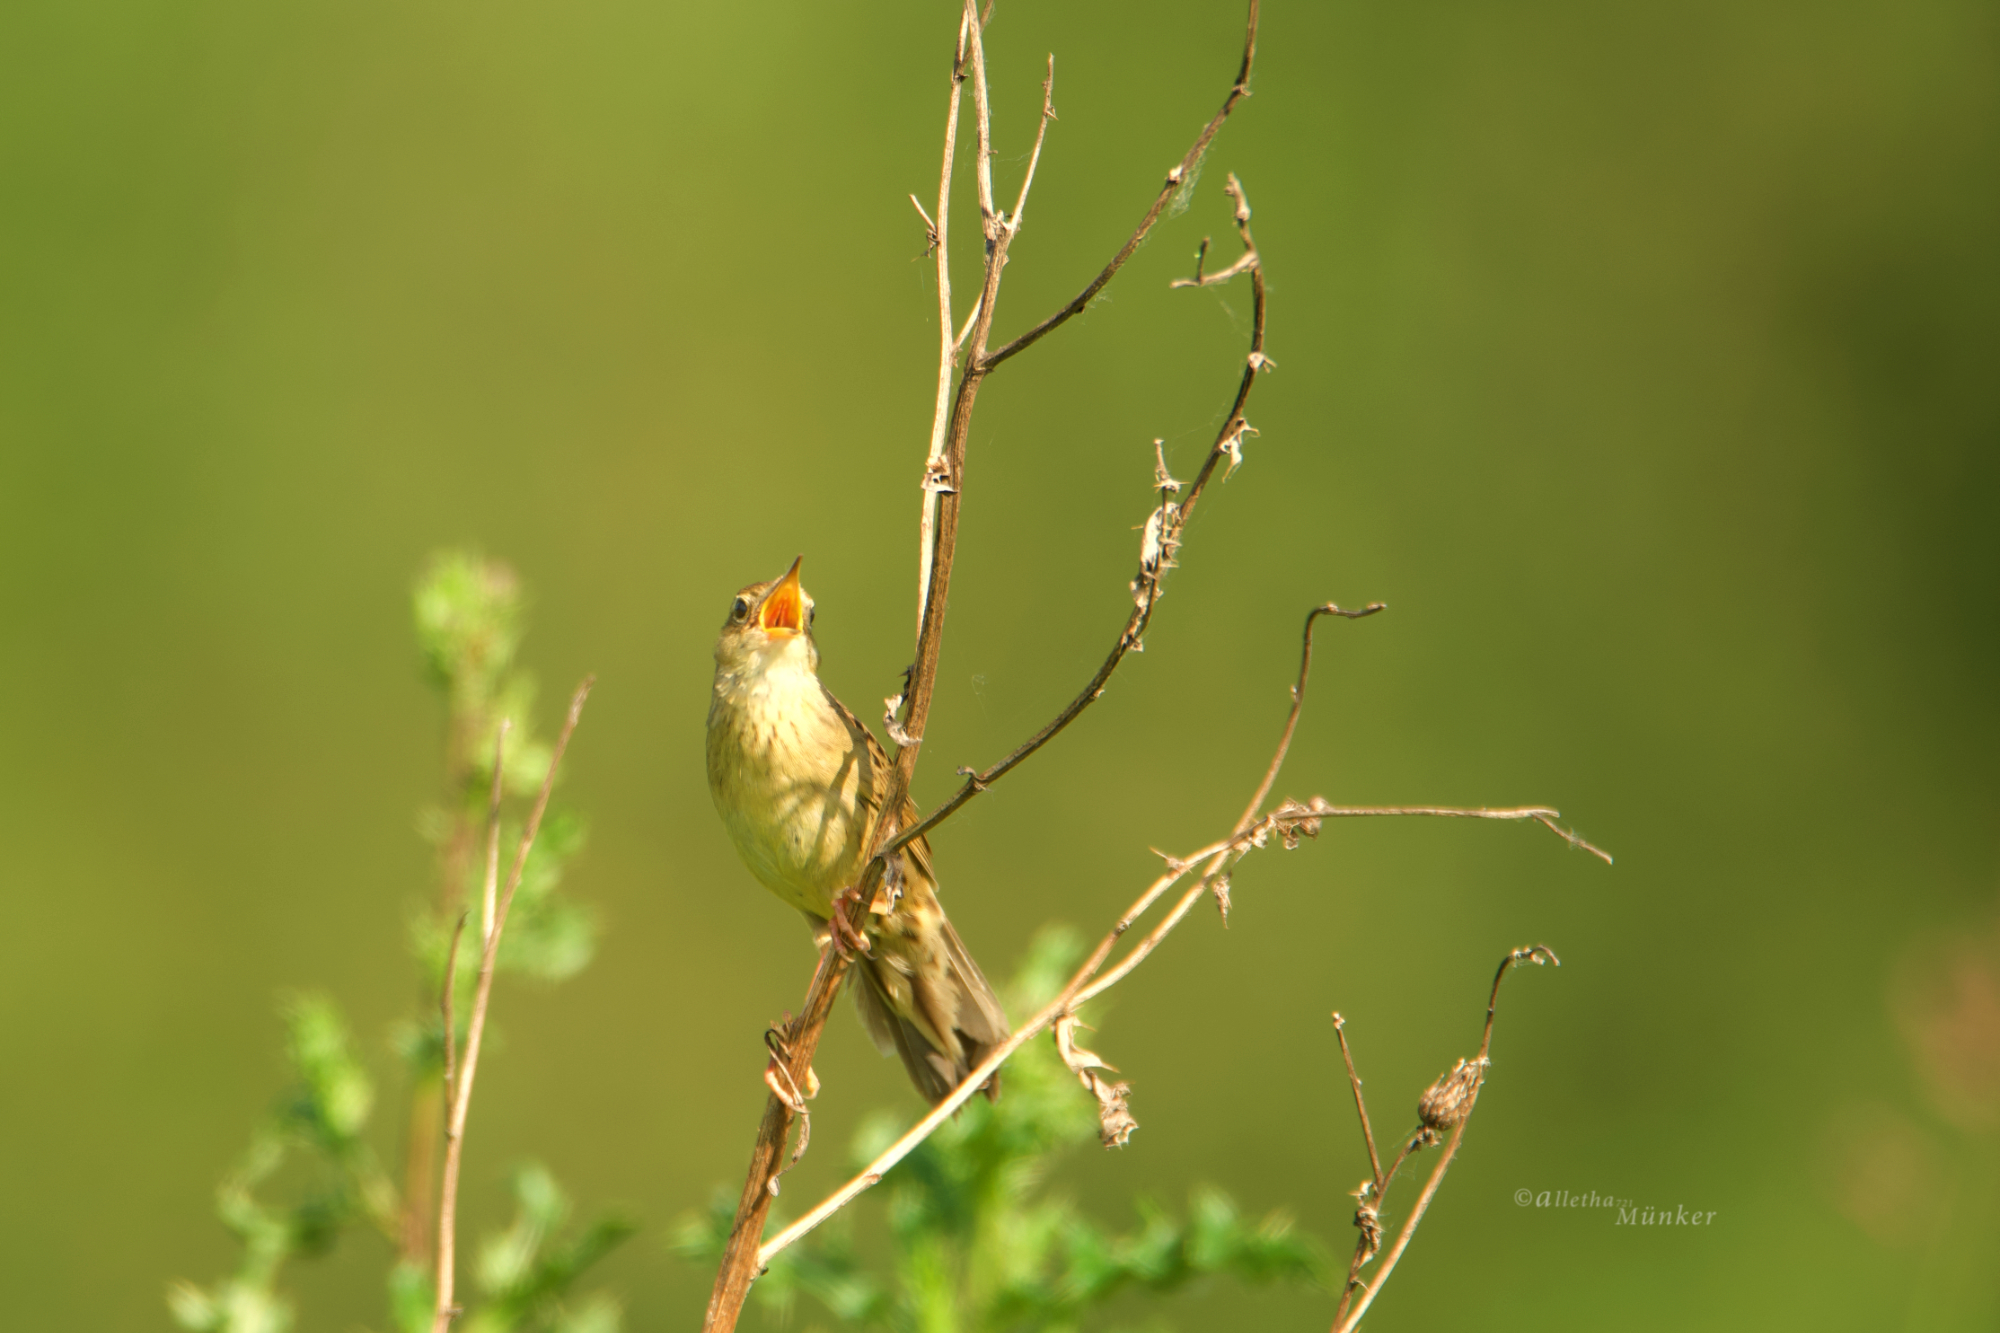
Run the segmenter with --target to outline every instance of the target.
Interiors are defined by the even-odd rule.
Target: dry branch
[[[1096,701],[1128,653],[1141,644],[1158,601],[1165,572],[1172,567],[1187,526],[1216,466],[1227,458],[1230,472],[1241,462],[1241,437],[1251,429],[1242,415],[1258,375],[1272,365],[1263,353],[1267,311],[1260,259],[1248,226],[1250,213],[1240,184],[1232,173],[1225,190],[1237,201],[1237,220],[1245,255],[1231,273],[1251,272],[1254,292],[1253,328],[1244,373],[1229,412],[1188,495],[1177,503],[1171,499],[1183,486],[1167,475],[1163,456],[1156,469],[1156,483],[1161,493],[1159,506],[1148,522],[1138,573],[1131,584],[1134,606],[1106,658],[1081,691],[1047,724],[1001,760],[981,771],[959,770],[966,780],[954,795],[883,849],[885,855],[928,833],[1054,738]]]
[[[547,771],[514,856],[504,891],[500,893],[485,936],[462,1064],[455,1082],[447,1076],[446,1154],[439,1201],[436,1288],[433,1333],[445,1333],[460,1310],[455,1303],[455,1216],[464,1134],[478,1064],[502,931],[549,801],[556,774],[595,679],[587,676],[576,690],[551,755]],[[496,750],[495,773],[492,840],[497,840],[500,755]],[[445,982],[447,997],[453,983],[457,935]],[[446,1042],[448,1068],[454,1036],[447,1019]],[[497,872],[497,858],[489,857],[490,875]]]
[[[977,1092],[1015,1051],[1045,1029],[1062,1023],[1064,1060],[1099,1097],[1107,1142],[1121,1142],[1132,1127],[1121,1088],[1094,1075],[1103,1062],[1073,1044],[1073,1018],[1079,1005],[1131,974],[1208,892],[1226,906],[1228,867],[1276,834],[1287,848],[1318,834],[1323,819],[1370,814],[1422,814],[1540,821],[1570,842],[1604,855],[1557,824],[1553,809],[1348,808],[1315,798],[1260,814],[1295,730],[1309,670],[1313,622],[1321,615],[1366,616],[1382,609],[1378,603],[1350,613],[1328,603],[1308,615],[1292,709],[1272,762],[1231,835],[1178,860],[1143,892],[1053,1002],[1001,1044],[914,1128],[854,1179],[777,1236],[760,1245],[792,1119],[802,1119],[817,1083],[810,1066],[848,960],[836,941],[860,937],[868,905],[895,852],[940,823],[1051,740],[1094,702],[1127,653],[1140,645],[1187,523],[1220,464],[1225,478],[1242,463],[1246,402],[1259,376],[1274,367],[1265,352],[1266,289],[1243,186],[1232,174],[1227,182],[1244,255],[1224,270],[1173,284],[1201,288],[1249,274],[1255,303],[1251,343],[1230,409],[1193,483],[1185,488],[1158,463],[1159,502],[1145,528],[1139,572],[1130,585],[1135,605],[1103,665],[1070,704],[1013,752],[984,771],[963,770],[965,786],[927,817],[906,830],[883,818],[859,883],[836,898],[835,916],[800,1013],[777,1034],[766,1079],[770,1093],[704,1322],[704,1330],[733,1330],[752,1281],[770,1259],[862,1193]],[[1173,170],[1133,235],[1076,298],[1026,333],[990,353],[988,343],[1009,248],[1019,230],[1052,109],[1053,57],[1034,148],[1011,216],[996,208],[991,176],[992,144],[982,16],[965,0],[954,59],[936,220],[917,203],[939,271],[939,364],[936,409],[923,477],[918,640],[902,692],[887,701],[886,730],[897,747],[877,809],[902,810],[932,707],[964,489],[967,440],[979,389],[990,372],[1086,308],[1147,236],[1176,192],[1190,185],[1204,153],[1247,88],[1256,46],[1258,4],[1250,0],[1241,64],[1224,103]],[[955,334],[947,271],[949,193],[963,80],[973,80],[978,182],[985,261],[980,291],[964,324]],[[1194,878],[1162,920],[1107,971],[1104,967],[1121,937],[1173,887]],[[956,363],[957,392],[946,393]]]
[[[912,193],[910,197],[927,226],[927,250],[935,256],[939,307],[940,352],[933,426],[926,461],[920,522],[920,571],[918,616],[920,625],[929,596],[931,558],[939,494],[950,486],[944,463],[945,438],[949,412],[951,382],[957,348],[963,337],[954,338],[948,243],[950,196],[970,18],[962,18],[952,72],[935,222]]]
[[[1294,813],[1308,808],[1289,802],[1269,814],[1240,819],[1231,835],[1182,857],[1167,857],[1167,869],[1129,907],[1052,1001],[1011,1035],[941,1103],[844,1186],[763,1246],[758,1255],[760,1267],[873,1185],[967,1101],[1013,1054],[1045,1029],[1071,1021],[1082,1004],[1131,973],[1173,929],[1210,886],[1216,865],[1265,845],[1275,833],[1288,848],[1317,831],[1301,826],[1310,819]],[[1295,730],[1309,678],[1313,622],[1323,613],[1358,618],[1370,611],[1348,613],[1330,605],[1313,609],[1307,618],[1298,680],[1286,726],[1259,788],[1258,801],[1276,778]],[[1211,865],[1156,928],[1107,972],[1100,973],[1120,939],[1171,887],[1188,877],[1206,860]],[[1121,1098],[1109,1099],[1099,1093],[1107,1144],[1123,1141],[1133,1127]],[[1096,1092],[1093,1080],[1084,1075],[1102,1065],[1090,1052],[1076,1052],[1066,1028],[1062,1040],[1064,1060]]]
[[[1472,1061],[1460,1061],[1425,1092],[1419,1103],[1419,1129],[1407,1140],[1385,1173],[1377,1155],[1358,1075],[1346,1040],[1343,1018],[1337,1013],[1333,1016],[1374,1174],[1357,1192],[1356,1226],[1361,1231],[1331,1333],[1352,1333],[1388,1279],[1412,1239],[1459,1148],[1490,1064],[1489,1056],[1499,989],[1507,974],[1522,961],[1560,966],[1560,961],[1550,948],[1539,944],[1514,950],[1502,960],[1492,982],[1479,1052]],[[1374,1279],[1363,1288],[1358,1273],[1381,1249],[1380,1209],[1398,1168],[1407,1157],[1436,1144],[1447,1129],[1451,1137]]]
[[[1236,105],[1248,92],[1248,83],[1254,61],[1259,11],[1258,0],[1249,0],[1245,44],[1238,74],[1220,109],[1206,125],[1184,157],[1167,175],[1160,191],[1132,235],[1099,274],[1089,282],[1079,294],[1043,321],[986,357],[984,369],[990,369],[1019,353],[1077,314],[1081,313],[1113,278],[1139,246],[1165,210],[1173,195],[1191,180],[1212,141]]]
[[[984,17],[966,0],[952,66],[945,153],[935,225],[940,281],[940,407],[926,461],[920,551],[924,560],[917,650],[903,694],[893,703],[902,707],[901,719],[890,717],[889,732],[898,747],[878,809],[899,811],[909,789],[933,698],[957,538],[968,434],[979,387],[995,365],[1028,344],[1020,339],[1001,356],[988,356],[986,345],[1009,247],[1021,224],[1032,173],[1052,111],[1052,57],[1035,151],[1011,220],[995,211],[991,181],[992,143],[983,40]],[[704,1330],[733,1330],[759,1265],[756,1254],[794,1109],[775,1087],[767,1100],[739,1204],[706,1312]],[[949,184],[962,82],[969,68],[974,86],[979,188],[986,247],[983,281],[967,333],[954,340],[946,277]],[[831,942],[842,934],[837,924],[817,965],[800,1012],[786,1030],[785,1076],[793,1086],[811,1086],[811,1063],[848,960]],[[1251,0],[1244,52],[1235,82],[1223,106],[1168,178],[1176,185],[1186,177],[1246,89],[1255,46],[1257,3]],[[868,868],[845,908],[849,934],[858,933],[891,843],[902,830],[884,818]],[[1165,208],[1164,193],[1135,234],[1088,290],[1085,303],[1113,277]],[[963,343],[957,389],[946,413],[942,388]],[[1262,358],[1259,346],[1233,417]],[[1049,319],[1028,341],[1034,341],[1066,317]],[[1257,298],[1261,341],[1262,282]]]

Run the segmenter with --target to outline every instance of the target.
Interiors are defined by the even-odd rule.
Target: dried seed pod
[[[1421,1098],[1418,1109],[1421,1122],[1433,1135],[1458,1128],[1470,1113],[1489,1063],[1485,1058],[1470,1062],[1459,1060],[1448,1074],[1442,1076],[1428,1088]]]

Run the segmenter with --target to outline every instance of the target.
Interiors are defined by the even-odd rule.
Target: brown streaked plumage
[[[717,666],[707,728],[707,766],[712,797],[740,855],[759,880],[783,901],[800,910],[823,942],[838,892],[854,885],[876,832],[881,792],[890,770],[886,754],[870,732],[817,678],[818,651],[811,632],[814,604],[799,582],[799,560],[784,577],[745,587],[733,601],[716,647]],[[861,1018],[879,1050],[898,1053],[919,1091],[936,1103],[1009,1034],[1006,1018],[988,983],[959,940],[938,899],[928,843],[920,838],[898,853],[900,897],[878,890],[864,926],[871,948],[854,961],[863,983],[855,992]],[[905,799],[896,824],[906,828],[917,819],[914,805]],[[997,1076],[986,1092],[997,1095]]]

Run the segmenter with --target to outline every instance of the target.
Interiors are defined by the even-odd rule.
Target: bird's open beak
[[[801,555],[784,577],[766,596],[759,610],[759,625],[767,632],[799,633],[803,626],[803,596],[800,578]]]

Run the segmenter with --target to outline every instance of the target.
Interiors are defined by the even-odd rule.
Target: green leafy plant
[[[788,1319],[803,1295],[841,1326],[927,1333],[993,1333],[1011,1329],[1072,1330],[1122,1292],[1167,1294],[1212,1274],[1250,1283],[1288,1282],[1327,1287],[1332,1275],[1324,1250],[1277,1212],[1252,1222],[1219,1190],[1197,1190],[1184,1217],[1141,1198],[1136,1229],[1115,1234],[1043,1186],[1061,1153],[1100,1140],[1098,1108],[1048,1042],[1026,1046],[1007,1066],[1005,1093],[996,1104],[976,1101],[916,1149],[885,1181],[891,1251],[885,1272],[870,1268],[856,1250],[846,1213],[802,1243],[779,1253],[751,1291],[771,1315]],[[1014,1012],[1031,1012],[1053,997],[1082,950],[1072,932],[1053,927],[1040,933],[1010,991]],[[690,1261],[711,1264],[721,1255],[735,1211],[734,1199],[721,1193],[705,1214],[685,1219],[673,1240],[674,1251]],[[878,1115],[864,1126],[853,1145],[857,1162],[867,1163],[902,1132],[897,1118]]]
[[[169,1309],[181,1327],[201,1333],[285,1333],[295,1312],[277,1285],[285,1262],[328,1252],[349,1229],[373,1230],[395,1249],[387,1281],[390,1318],[405,1333],[432,1328],[436,1293],[430,1229],[437,1216],[438,1145],[443,1138],[445,1038],[441,993],[451,977],[454,1042],[462,1047],[480,961],[488,868],[482,836],[494,794],[520,799],[538,791],[550,766],[552,750],[532,735],[533,678],[514,664],[526,615],[517,578],[502,562],[450,551],[432,559],[413,590],[415,628],[426,671],[445,703],[445,802],[419,816],[419,828],[438,850],[437,893],[413,918],[407,936],[420,979],[418,1008],[393,1034],[409,1088],[405,1179],[398,1189],[367,1140],[375,1089],[335,1002],[317,994],[283,1004],[290,1084],[253,1135],[250,1148],[218,1190],[218,1214],[243,1245],[235,1271],[206,1288],[179,1282],[168,1292]],[[620,1310],[603,1295],[572,1302],[571,1291],[583,1273],[633,1231],[630,1221],[605,1215],[565,1239],[571,1204],[546,1169],[530,1162],[514,1171],[515,1221],[478,1246],[473,1284],[481,1299],[458,1326],[479,1333],[617,1333]],[[496,971],[555,982],[589,964],[597,929],[591,910],[561,894],[564,871],[584,844],[584,824],[573,812],[552,808],[527,854],[495,960]],[[502,805],[496,845],[513,846],[525,822]]]

